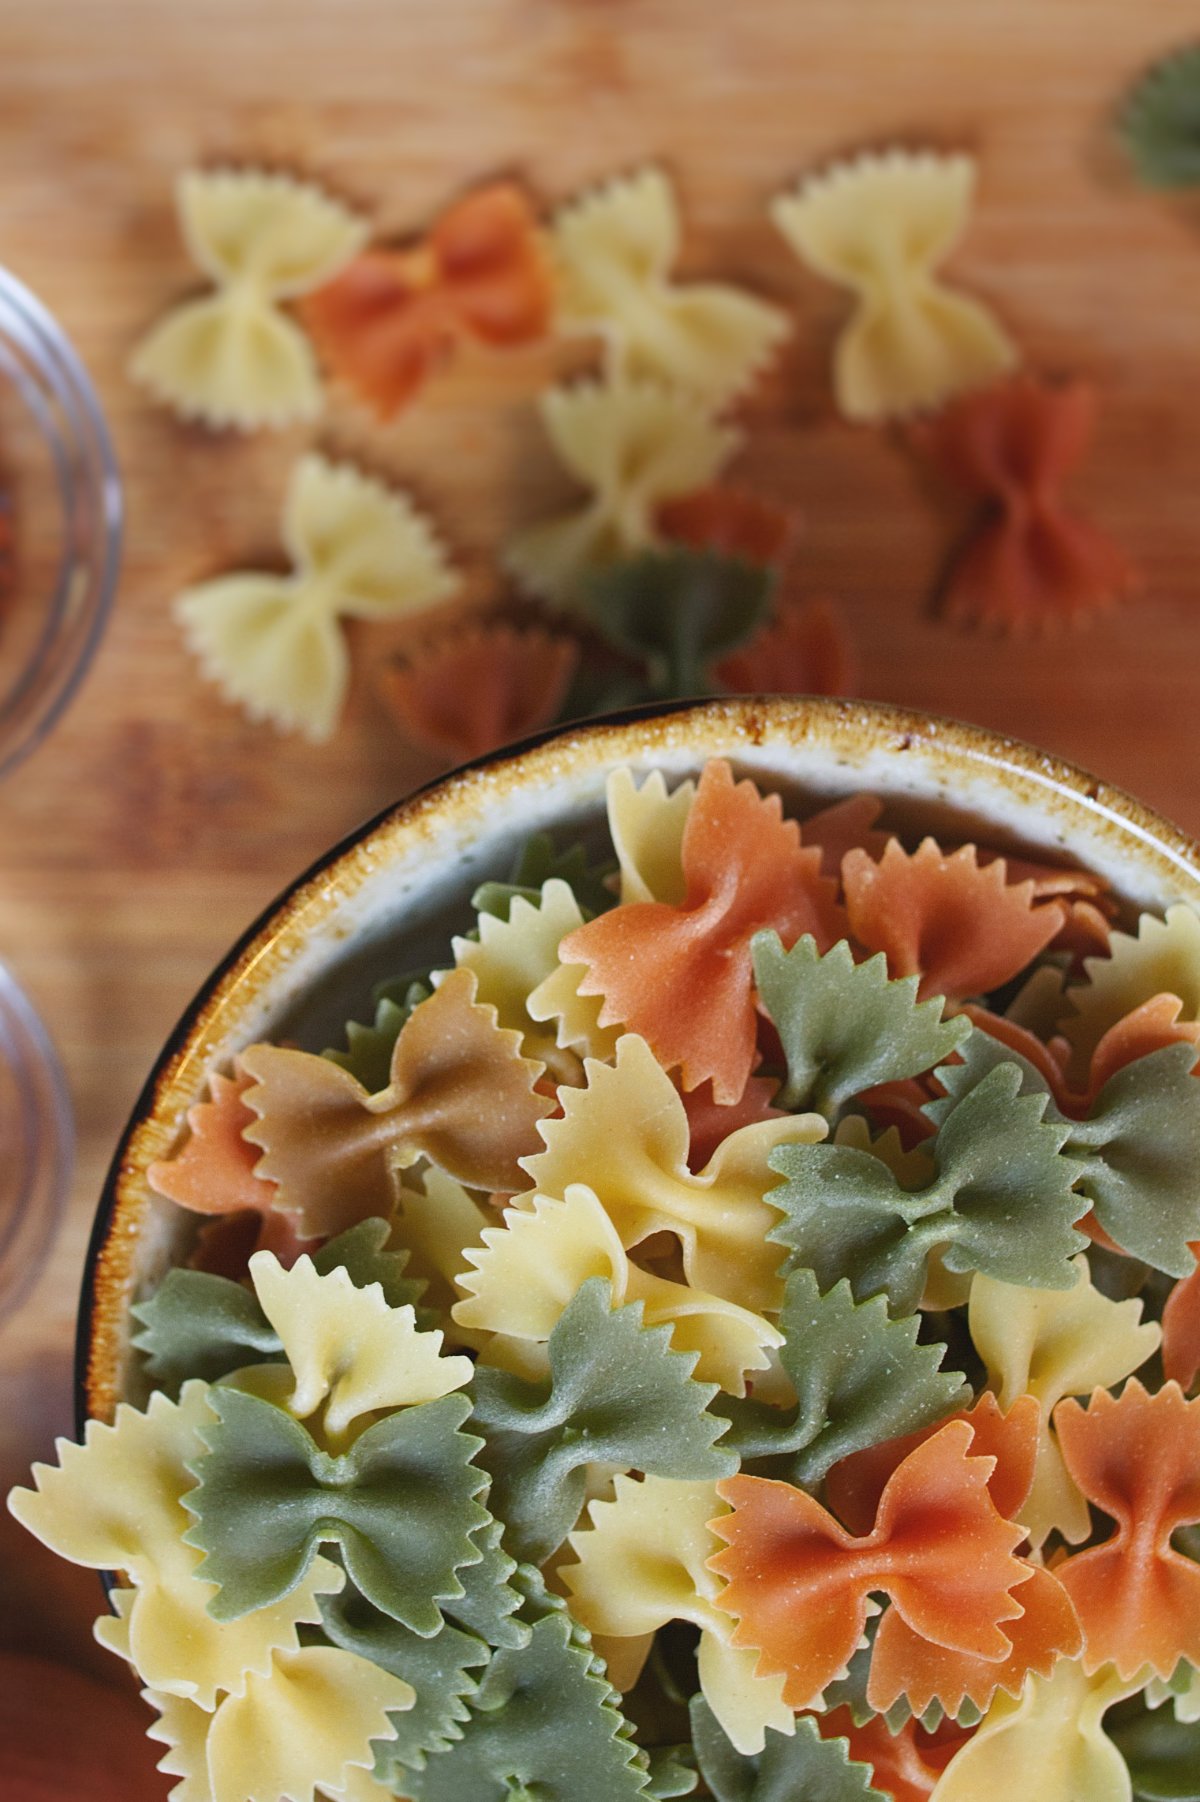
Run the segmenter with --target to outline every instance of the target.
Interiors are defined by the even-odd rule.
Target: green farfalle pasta
[[[132,1341],[145,1359],[147,1371],[161,1387],[175,1395],[183,1381],[194,1375],[213,1382],[244,1365],[282,1358],[282,1344],[253,1291],[227,1277],[179,1268],[169,1271],[152,1297],[131,1309],[138,1326]],[[409,1253],[384,1249],[391,1232],[387,1221],[369,1219],[330,1240],[310,1257],[318,1275],[342,1266],[357,1289],[379,1283],[389,1308],[417,1304],[426,1286],[421,1279],[405,1275]]]
[[[891,1320],[884,1295],[857,1303],[845,1278],[823,1295],[811,1269],[797,1269],[788,1279],[779,1323],[786,1340],[778,1355],[798,1397],[794,1406],[783,1408],[750,1399],[720,1397],[712,1406],[732,1422],[726,1442],[737,1451],[744,1465],[761,1460],[755,1473],[810,1487],[818,1483],[832,1465],[852,1452],[909,1433],[941,1419],[972,1399],[962,1374],[940,1369],[946,1346],[917,1343],[918,1321],[913,1317]]]
[[[611,1310],[611,1283],[597,1276],[582,1284],[548,1339],[550,1374],[544,1382],[531,1382],[507,1372],[477,1366],[474,1382],[474,1423],[487,1439],[480,1457],[494,1478],[488,1505],[505,1524],[505,1543],[516,1556],[541,1562],[560,1544],[575,1523],[584,1501],[588,1463],[609,1463],[671,1478],[704,1480],[733,1474],[737,1458],[716,1443],[728,1424],[708,1410],[718,1387],[692,1378],[696,1357],[671,1351],[669,1327],[645,1328],[641,1302]]]
[[[478,1499],[487,1486],[487,1474],[471,1462],[482,1441],[461,1430],[471,1412],[469,1399],[459,1393],[402,1409],[369,1426],[340,1456],[326,1453],[296,1419],[256,1395],[217,1387],[210,1398],[218,1420],[201,1434],[209,1450],[192,1467],[198,1483],[183,1499],[196,1522],[185,1538],[205,1554],[199,1571],[219,1588],[209,1608],[218,1620],[233,1620],[284,1596],[300,1581],[320,1544],[337,1543],[353,1583],[378,1607],[419,1634],[436,1633],[443,1619],[439,1603],[463,1593],[458,1571],[482,1556],[472,1537],[490,1518]]]
[[[1185,1042],[1157,1049],[1117,1070],[1104,1084],[1084,1120],[1067,1119],[1048,1098],[1045,1117],[1064,1131],[1063,1155],[1074,1167],[1074,1184],[1081,1198],[1093,1206],[1100,1225],[1126,1253],[1171,1276],[1184,1277],[1195,1267],[1189,1244],[1200,1239],[1200,1082],[1193,1074],[1198,1048]],[[935,1121],[948,1117],[948,1111],[989,1077],[999,1063],[1017,1067],[1023,1095],[1050,1097],[1046,1081],[1030,1062],[981,1031],[973,1034],[963,1053],[963,1064],[944,1068],[938,1075],[950,1095],[925,1109]]]
[[[955,1274],[981,1270],[1003,1281],[1066,1289],[1074,1280],[1068,1259],[1085,1243],[1074,1227],[1088,1203],[1072,1191],[1079,1174],[1077,1164],[1062,1155],[1068,1128],[1047,1116],[1047,1096],[1022,1093],[1022,1072],[1009,1062],[991,1069],[979,1084],[949,1101],[930,1147],[937,1174],[925,1189],[905,1190],[884,1162],[853,1147],[827,1144],[779,1147],[770,1155],[769,1164],[787,1180],[767,1197],[786,1216],[769,1237],[790,1251],[790,1266],[813,1269],[822,1289],[847,1276],[859,1300],[885,1291],[896,1314],[910,1313],[921,1299],[930,1253],[939,1249],[944,1267]]]
[[[1169,1702],[1149,1710],[1141,1694],[1117,1705],[1105,1718],[1104,1730],[1128,1765],[1133,1794],[1141,1802],[1196,1802],[1200,1795],[1200,1721],[1180,1720]]]
[[[833,1120],[848,1101],[875,1085],[916,1075],[942,1063],[971,1033],[966,1017],[943,1019],[944,998],[917,1002],[918,976],[889,981],[883,952],[856,966],[845,939],[821,956],[811,935],[804,935],[786,952],[777,933],[765,930],[751,940],[755,980],[761,1002],[779,1034],[787,1064],[787,1077],[775,1104],[794,1111],[814,1109]]]
[[[492,1651],[485,1641],[446,1622],[433,1636],[423,1637],[379,1610],[350,1587],[336,1598],[336,1606],[322,1606],[323,1630],[332,1644],[364,1658],[408,1682],[417,1694],[413,1708],[388,1716],[396,1737],[377,1743],[376,1776],[389,1787],[398,1786],[397,1767],[420,1770],[430,1754],[439,1752],[462,1737],[462,1724],[470,1717],[465,1699],[477,1690],[479,1670],[488,1664]]]
[[[709,667],[751,637],[769,613],[775,582],[773,570],[708,550],[675,548],[664,551],[648,551],[595,572],[585,587],[586,606],[593,623],[609,644],[646,665],[650,695],[682,697],[710,691]]]
[[[400,978],[394,983],[380,984],[374,993],[375,1015],[369,1024],[349,1020],[346,1026],[346,1050],[329,1048],[322,1054],[355,1077],[369,1093],[375,1094],[386,1088],[391,1078],[391,1060],[397,1038],[415,1008],[430,997],[431,990],[425,981],[415,978]]]
[[[589,918],[614,906],[617,897],[607,886],[607,879],[617,868],[615,861],[592,864],[583,845],[574,843],[559,851],[551,834],[541,831],[528,839],[515,861],[508,882],[488,881],[478,886],[471,899],[476,912],[488,912],[507,921],[513,898],[520,896],[536,906],[540,903],[545,883],[553,878],[566,881],[584,915]]]
[[[1167,189],[1186,188],[1200,183],[1200,45],[1192,45],[1162,60],[1140,80],[1126,102],[1119,123],[1121,135],[1140,178],[1150,186]]]
[[[702,1696],[697,1695],[691,1703],[693,1735],[701,1773],[715,1802],[868,1802],[888,1794],[872,1787],[872,1766],[851,1760],[846,1739],[822,1739],[811,1716],[798,1718],[794,1735],[786,1736],[768,1728],[764,1752],[749,1756],[738,1753],[725,1735]]]
[[[429,1758],[421,1771],[404,1771],[405,1791],[414,1802],[516,1802],[517,1797],[536,1798],[538,1802],[635,1802],[648,1794],[648,1771],[632,1739],[632,1729],[620,1710],[619,1699],[586,1646],[574,1642],[570,1618],[557,1610],[534,1623],[528,1645],[518,1652],[503,1648],[495,1653],[470,1700],[470,1714],[459,1743]]]

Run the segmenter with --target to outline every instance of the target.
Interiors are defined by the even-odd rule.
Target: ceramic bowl
[[[1159,911],[1181,898],[1200,908],[1200,847],[1140,804],[1070,765],[974,727],[873,705],[822,700],[741,698],[645,711],[548,734],[459,770],[371,821],[298,880],[248,931],[201,990],[168,1041],[125,1130],[101,1200],[84,1280],[78,1347],[78,1409],[107,1418],[121,1398],[142,1399],[129,1341],[129,1305],[181,1255],[195,1218],[152,1196],[145,1174],[151,1163],[170,1154],[210,1072],[256,1038],[282,1035],[312,1050],[339,1040],[345,1018],[364,1013],[375,980],[446,959],[449,934],[472,923],[469,898],[481,879],[506,876],[515,849],[538,829],[598,840],[603,832],[605,777],[620,764],[680,779],[720,755],[801,814],[857,790],[870,790],[886,801],[885,823],[910,841],[929,831],[1078,863],[1110,881],[1129,921],[1142,907]]]

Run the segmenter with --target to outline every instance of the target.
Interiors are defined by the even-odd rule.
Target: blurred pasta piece
[[[675,286],[670,277],[680,249],[681,228],[677,200],[665,172],[650,166],[586,194],[556,215],[552,236],[557,278],[557,324],[565,331],[599,336],[605,341],[608,369],[620,375],[665,380],[720,407],[745,388],[790,331],[787,315],[738,287],[713,282]]]
[[[1095,389],[1079,379],[1055,385],[1024,374],[954,402],[934,419],[914,427],[914,439],[949,479],[983,501],[983,510],[976,530],[951,562],[940,598],[940,611],[953,622],[1017,631],[1043,628],[1055,621],[1075,622],[1109,606],[1136,585],[1136,570],[1125,552],[1106,532],[1070,509],[1060,494],[1064,482],[1080,464],[1093,432],[1097,407]]]
[[[348,465],[309,453],[293,469],[284,509],[283,538],[293,568],[287,575],[249,571],[219,577],[186,590],[175,599],[175,614],[206,675],[253,719],[270,721],[282,730],[300,730],[316,742],[329,738],[339,719],[349,681],[349,655],[339,623],[342,615],[377,622],[419,612],[449,597],[456,583],[443,545],[409,498]]]
[[[750,642],[722,660],[714,670],[720,681],[734,693],[772,693],[838,696],[852,693],[857,681],[857,661],[847,631],[833,603],[822,597],[803,602],[784,603],[773,618]]]
[[[305,335],[279,306],[330,279],[365,243],[367,226],[317,187],[281,174],[227,169],[185,172],[176,185],[176,204],[182,233],[191,257],[217,291],[178,304],[155,325],[136,350],[130,369],[133,377],[186,419],[196,419],[214,428],[276,426],[316,416],[322,396],[315,359]]]
[[[464,625],[427,642],[384,670],[379,690],[404,733],[416,745],[456,764],[483,755],[547,725],[558,714],[579,661],[580,649],[577,641],[539,626],[516,627],[499,621]]]
[[[562,606],[578,605],[587,573],[661,542],[660,512],[664,504],[708,486],[739,444],[739,433],[712,420],[701,401],[653,381],[617,379],[555,387],[542,396],[540,406],[545,429],[567,470],[591,493],[587,502],[568,513],[520,530],[508,542],[503,556],[508,569],[531,593]]]
[[[1182,189],[1200,183],[1200,45],[1193,44],[1161,60],[1145,74],[1130,93],[1119,119],[1120,133],[1140,180],[1160,189]]]
[[[428,377],[451,357],[457,344],[466,339],[494,348],[514,347],[542,338],[550,326],[553,298],[552,276],[532,206],[525,192],[512,182],[493,182],[465,196],[446,211],[423,241],[403,248],[371,247],[305,300],[301,315],[326,365],[382,420],[388,420],[410,402]]]
[[[760,568],[784,563],[796,531],[795,513],[747,490],[731,486],[710,486],[664,504],[659,510],[657,524],[662,535],[670,541],[732,557],[740,558]]]
[[[879,421],[935,407],[952,395],[989,382],[1016,362],[1016,350],[1005,332],[982,304],[943,285],[936,272],[965,229],[975,181],[975,164],[969,156],[894,150],[836,165],[774,201],[771,216],[794,252],[819,274],[856,292],[857,306],[835,347],[833,378],[838,409],[850,420]]]

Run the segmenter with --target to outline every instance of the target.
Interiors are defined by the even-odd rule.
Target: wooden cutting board
[[[0,793],[0,949],[39,1003],[65,1058],[79,1115],[80,1150],[69,1213],[46,1274],[22,1314],[0,1329],[0,1481],[15,1476],[68,1425],[73,1312],[90,1215],[119,1128],[165,1032],[216,958],[284,882],[354,824],[433,772],[397,738],[371,688],[376,642],[362,635],[351,714],[334,743],[320,750],[248,725],[204,686],[181,648],[167,605],[181,583],[274,550],[280,495],[292,459],[311,442],[366,459],[414,488],[456,547],[474,591],[486,592],[496,544],[568,492],[535,421],[532,398],[557,361],[543,354],[463,362],[388,429],[335,402],[320,430],[232,439],[181,427],[132,388],[123,371],[137,335],[193,279],[172,220],[172,178],[194,160],[264,162],[308,172],[371,213],[384,233],[412,231],[480,176],[512,170],[549,203],[602,176],[660,159],[677,176],[689,220],[684,269],[737,275],[795,310],[797,333],[773,380],[748,404],[739,478],[802,507],[801,584],[837,597],[861,650],[861,693],[991,725],[1076,758],[1200,832],[1197,737],[1200,694],[1200,205],[1140,191],[1110,136],[1114,104],[1142,67],[1197,32],[1200,14],[1175,0],[752,0],[151,0],[0,0],[0,257],[57,312],[88,362],[110,417],[128,488],[128,549],[117,612],[91,678],[54,739]],[[828,355],[845,299],[798,267],[767,220],[766,201],[782,184],[842,153],[896,142],[971,149],[981,163],[978,213],[953,269],[1006,320],[1036,369],[1090,372],[1105,396],[1098,440],[1077,494],[1128,546],[1146,574],[1142,595],[1088,632],[1032,646],[956,635],[929,618],[928,596],[966,514],[932,489],[893,434],[845,426],[830,405]]]

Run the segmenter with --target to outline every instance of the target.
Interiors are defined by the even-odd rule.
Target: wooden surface
[[[432,771],[394,736],[365,675],[378,641],[360,636],[357,685],[345,729],[322,751],[247,725],[201,684],[168,617],[169,596],[184,581],[273,549],[282,483],[309,431],[237,441],[182,428],[132,390],[123,373],[132,343],[161,307],[193,282],[172,218],[171,179],[193,160],[267,161],[309,172],[369,211],[384,231],[410,230],[483,174],[516,170],[549,202],[600,176],[661,158],[678,176],[688,215],[687,270],[734,273],[795,309],[797,334],[774,379],[744,408],[749,442],[735,473],[804,509],[802,584],[838,596],[861,648],[862,693],[980,721],[1079,760],[1200,832],[1196,721],[1200,711],[1200,205],[1137,190],[1108,134],[1113,103],[1139,68],[1197,32],[1196,7],[1164,0],[768,0],[91,0],[0,0],[0,255],[56,311],[85,357],[109,413],[128,489],[128,549],[116,615],[88,684],[51,743],[0,792],[0,949],[41,1007],[65,1059],[78,1112],[80,1149],[69,1212],[45,1275],[21,1315],[0,1327],[0,1482],[16,1477],[69,1424],[72,1321],[90,1215],[117,1133],[161,1039],[218,955],[286,880],[354,824]],[[965,516],[929,486],[891,436],[841,424],[830,407],[827,354],[845,301],[796,265],[766,219],[765,202],[784,182],[840,153],[896,141],[971,148],[981,161],[978,213],[954,270],[998,309],[1037,368],[1091,372],[1105,395],[1099,438],[1077,493],[1132,550],[1147,577],[1143,595],[1089,632],[1042,647],[949,634],[924,611],[935,573]],[[554,361],[541,353],[493,363],[468,358],[388,430],[335,403],[316,439],[411,482],[458,549],[479,592],[503,531],[540,514],[565,491],[529,404]],[[0,1605],[36,1577],[52,1583],[33,1610],[9,1614],[10,1634],[87,1657],[72,1598],[95,1602],[94,1579],[46,1578],[9,1536],[0,1541]]]

